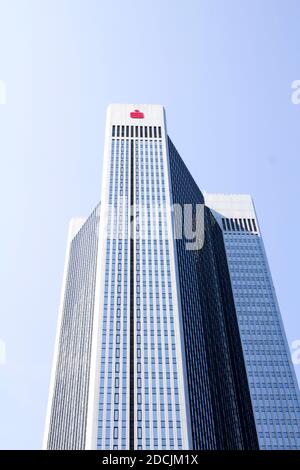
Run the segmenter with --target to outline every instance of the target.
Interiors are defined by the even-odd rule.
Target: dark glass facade
[[[258,449],[258,443],[242,349],[222,233],[210,210],[206,206],[203,213],[204,233],[204,243],[201,249],[187,251],[185,239],[176,239],[178,270],[184,338],[193,449]],[[204,204],[203,196],[178,153],[171,140],[168,139],[171,181],[172,203],[181,205],[192,204],[194,210],[197,204]]]

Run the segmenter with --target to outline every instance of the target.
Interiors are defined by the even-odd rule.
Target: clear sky
[[[209,192],[251,193],[254,199],[286,328],[289,344],[300,338],[299,255],[300,147],[299,134],[300,106],[291,103],[292,82],[300,78],[300,0],[113,0],[0,0],[0,86],[1,228],[0,399],[0,448],[41,448],[68,225],[70,217],[88,215],[99,201],[106,106],[110,103],[162,103],[166,107],[169,134],[200,187]],[[297,374],[300,378],[300,365],[296,365]]]

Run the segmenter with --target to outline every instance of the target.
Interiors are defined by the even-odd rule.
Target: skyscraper
[[[158,105],[110,105],[107,112],[101,202],[87,220],[74,220],[70,227],[45,433],[44,448],[56,449],[258,449],[257,433],[262,432],[256,411],[261,405],[260,399],[255,399],[248,361],[254,361],[254,356],[246,353],[244,333],[241,326],[239,308],[225,234],[222,230],[222,216],[205,205],[203,196],[167,134],[164,109]],[[296,385],[292,378],[290,382],[293,405],[286,404],[292,414],[299,405]],[[281,345],[284,363],[292,376],[286,344]],[[295,415],[292,429],[294,447],[299,418]],[[275,418],[282,422],[282,414]]]
[[[255,210],[251,197],[246,195],[205,194],[205,203],[211,208],[219,224],[222,228],[235,303],[252,401],[260,447],[262,449],[300,449],[300,405],[298,385],[291,359],[274,287]]]

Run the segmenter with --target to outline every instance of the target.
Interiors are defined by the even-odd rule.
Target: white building
[[[102,180],[101,202],[87,219],[74,220],[70,227],[45,431],[44,449],[258,449],[257,430],[262,448],[270,448],[275,443],[267,435],[271,420],[278,421],[284,437],[276,436],[276,446],[287,448],[298,447],[299,404],[295,381],[288,354],[278,308],[254,212],[248,197],[206,195],[206,208],[203,196],[167,134],[164,108],[159,105],[133,105],[109,105],[107,115]],[[258,364],[264,354],[269,355],[274,348],[278,353],[276,366]],[[282,403],[266,417],[270,406],[264,402],[266,394]],[[274,388],[260,391],[255,388],[256,381],[260,386],[272,383]],[[242,253],[244,266],[238,266],[236,258]],[[276,346],[265,337],[271,330]],[[284,398],[282,384],[288,383],[288,391]],[[182,211],[183,217],[178,219],[174,207]],[[276,376],[275,371],[279,364],[283,375]],[[184,225],[183,236],[178,236],[180,225]],[[253,352],[254,347],[260,353],[259,359]],[[255,268],[257,277],[252,279]],[[263,274],[262,285],[258,280]]]

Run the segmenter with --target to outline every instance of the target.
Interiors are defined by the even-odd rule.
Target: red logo
[[[144,118],[144,113],[140,111],[137,109],[133,111],[130,114],[130,116],[131,118],[140,119]]]

